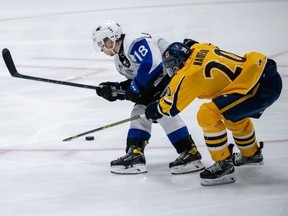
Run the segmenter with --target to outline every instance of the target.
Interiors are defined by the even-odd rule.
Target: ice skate
[[[227,159],[220,161],[215,162],[213,165],[207,168],[202,172],[200,173],[201,183],[202,186],[209,186],[223,184],[232,183],[236,181],[236,175],[234,167],[232,161],[232,156],[229,156]]]
[[[189,151],[185,151],[181,153],[177,159],[169,164],[169,168],[171,169],[171,173],[174,174],[185,174],[202,170],[205,168],[203,164],[201,162],[201,154],[196,150],[196,153],[195,150],[196,148],[194,148]]]
[[[139,149],[134,146],[131,146],[126,155],[115,160],[111,161],[111,172],[117,174],[136,174],[147,173],[147,170],[145,165],[146,163],[145,157],[143,152]]]
[[[263,159],[262,150],[263,146],[263,142],[259,142],[260,145],[258,150],[253,156],[247,157],[242,156],[241,153],[233,153],[233,162],[234,166],[241,166],[247,164],[264,164]]]

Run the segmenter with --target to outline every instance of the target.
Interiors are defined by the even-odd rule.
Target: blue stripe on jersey
[[[174,144],[181,139],[183,139],[183,138],[188,136],[189,135],[188,128],[185,126],[167,135],[171,143]]]
[[[131,53],[129,54],[134,56],[138,64],[140,64],[136,77],[137,83],[139,83],[141,87],[145,88],[150,80],[160,71],[161,71],[163,67],[162,62],[159,62],[158,66],[153,70],[152,71],[153,61],[153,55],[149,46],[145,38],[141,40],[135,43],[130,52]]]
[[[151,135],[151,134],[146,131],[138,129],[129,129],[128,133],[127,138],[132,138],[143,139],[148,141],[150,139]]]

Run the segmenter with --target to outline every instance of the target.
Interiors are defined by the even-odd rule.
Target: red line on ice
[[[123,148],[98,148],[100,149],[94,148],[90,148],[84,149],[86,148],[78,149],[79,148],[71,149],[55,149],[57,148],[51,149],[19,149],[21,148],[15,149],[12,148],[8,149],[3,148],[1,149],[0,150],[0,154],[3,154],[11,152],[87,152],[106,151],[116,151],[120,150],[123,151]],[[283,142],[287,143],[288,141],[288,139],[284,139],[282,140],[267,140],[262,142],[267,143],[283,143]],[[149,149],[161,150],[162,149],[169,149],[173,147],[170,145],[165,146],[167,147],[149,147]],[[205,147],[205,145],[198,145],[198,147]]]

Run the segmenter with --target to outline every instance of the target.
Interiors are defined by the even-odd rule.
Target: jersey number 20
[[[236,79],[238,77],[242,70],[242,67],[236,65],[235,69],[233,70],[223,63],[218,61],[210,61],[205,67],[204,72],[205,70],[205,77],[209,79],[213,78],[212,77],[212,69],[217,69],[221,72],[225,74],[230,81],[232,81]],[[235,55],[235,54],[224,51],[223,50],[215,49],[214,52],[217,55],[236,62],[245,62],[246,60],[245,58]]]

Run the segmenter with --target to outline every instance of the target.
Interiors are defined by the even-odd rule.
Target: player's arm
[[[103,82],[99,84],[97,89],[96,90],[97,95],[111,102],[118,100],[123,100],[125,99],[125,95],[124,94],[129,85],[131,81],[131,80],[128,79],[128,80],[120,82],[114,82],[106,81],[108,82]]]
[[[177,75],[175,76],[174,76],[169,85],[166,95],[162,97],[159,101],[148,105],[145,111],[145,114],[148,119],[156,120],[160,118],[164,115],[170,117],[172,117],[176,115],[186,108],[197,96],[197,89],[196,85],[193,85],[190,80],[183,75]]]

